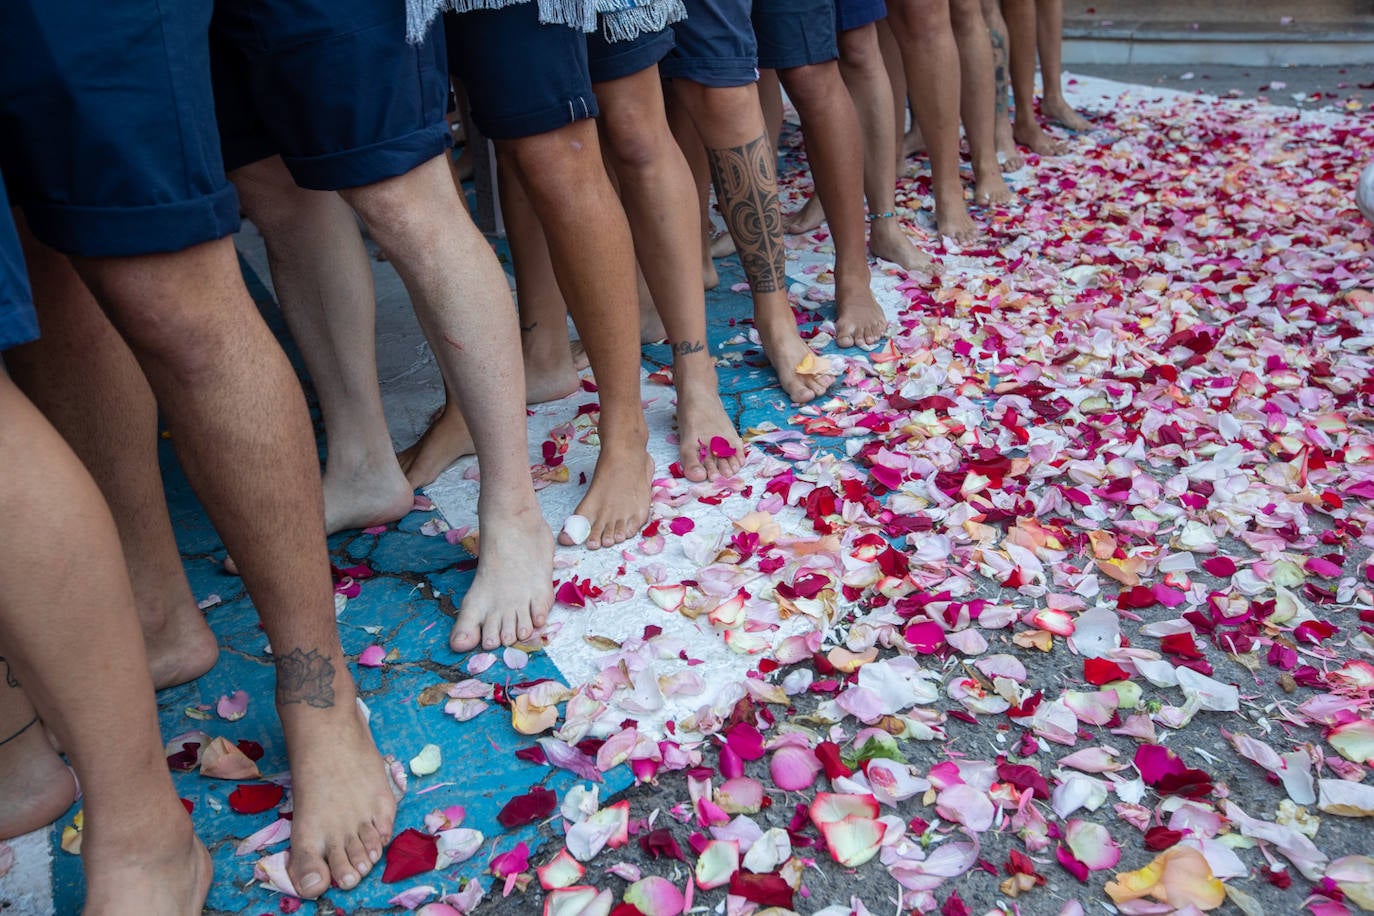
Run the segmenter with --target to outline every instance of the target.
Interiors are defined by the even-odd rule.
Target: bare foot
[[[578,363],[578,353],[574,346],[580,347],[580,342],[569,341],[565,326],[547,333],[542,329],[522,335],[522,356],[525,374],[526,404],[544,403],[559,400],[579,389],[578,372],[587,365]]]
[[[784,315],[767,316],[763,310],[756,307],[755,321],[763,348],[778,376],[780,385],[795,403],[807,403],[826,392],[836,378],[830,374],[803,374],[798,371],[808,356],[814,359],[815,354],[800,336],[789,307]]]
[[[395,457],[389,453],[370,464],[350,465],[342,460],[327,460],[323,480],[326,534],[395,522],[408,514],[413,504],[413,489]]]
[[[784,218],[784,232],[793,235],[797,235],[809,232],[819,227],[826,216],[817,196],[813,193],[802,207]]]
[[[184,916],[202,911],[212,880],[212,861],[206,849],[194,832],[189,818],[174,795],[167,801],[167,814],[159,819],[159,827],[130,837],[120,825],[103,824],[95,817],[87,817],[82,844],[82,860],[86,884],[86,903],[83,916]]]
[[[1038,123],[1034,118],[1017,120],[1013,129],[1014,138],[1017,143],[1028,148],[1033,152],[1042,156],[1051,156],[1060,155],[1066,152],[1070,145],[1065,141],[1056,139],[1045,133]]]
[[[459,458],[476,453],[473,440],[460,411],[447,404],[434,413],[429,427],[416,443],[397,454],[398,463],[412,490],[430,484]]]
[[[64,814],[76,799],[77,787],[73,775],[54,750],[30,706],[24,698],[21,705],[28,711],[11,727],[7,708],[5,732],[0,738],[10,738],[0,748],[0,840],[16,837],[52,823]],[[16,688],[6,691],[6,704],[20,693]]]
[[[1005,182],[999,169],[986,168],[975,173],[974,202],[981,206],[1005,206],[1015,201],[1015,196]]]
[[[703,372],[692,372],[683,367],[675,370],[675,382],[677,393],[677,418],[679,437],[679,457],[686,479],[695,482],[735,475],[743,464],[744,446],[719,397],[718,382],[713,366],[709,364]],[[715,456],[710,448],[713,439],[724,439],[728,448],[735,450],[732,455]]]
[[[590,521],[592,530],[583,545],[590,549],[614,546],[636,535],[649,520],[654,464],[641,445],[636,448],[627,445],[616,448],[603,438],[601,451],[588,491],[574,512]],[[559,542],[565,546],[574,546],[570,537],[564,532],[559,534]]]
[[[960,245],[967,245],[977,240],[982,233],[971,217],[961,194],[943,199],[936,194],[936,217],[937,227],[941,235],[951,239]]]
[[[647,344],[664,342],[668,336],[667,332],[659,315],[651,300],[646,303],[642,301],[639,314],[640,320],[640,340],[642,344]]]
[[[852,284],[850,288],[842,289],[837,285],[836,298],[836,344],[842,348],[857,346],[874,346],[882,340],[887,331],[887,319],[867,284]]]
[[[531,498],[530,504],[515,512],[479,510],[481,536],[479,562],[474,579],[465,595],[450,637],[450,644],[456,652],[466,652],[480,644],[488,650],[528,639],[535,629],[544,625],[553,600],[552,577],[553,538],[536,502]]]
[[[710,255],[713,259],[718,258],[727,257],[736,253],[735,241],[728,231],[723,231],[713,237],[710,246]]]
[[[921,130],[914,122],[903,138],[902,145],[902,159],[905,160],[918,153],[926,152],[926,145]]]
[[[1025,158],[1016,144],[1010,120],[1003,117],[999,117],[996,128],[996,148],[1002,172],[1014,172],[1020,170],[1025,164]]]
[[[934,274],[938,272],[937,266],[929,255],[915,247],[902,228],[896,216],[874,219],[870,225],[869,249],[874,256],[896,264],[908,271],[926,274]]]
[[[1093,124],[1081,115],[1062,98],[1051,100],[1042,98],[1041,113],[1052,122],[1074,131],[1085,132],[1093,129]]]
[[[156,690],[179,685],[196,679],[211,669],[218,659],[219,650],[216,637],[207,624],[203,614],[193,603],[166,615],[158,625],[146,618],[142,620],[143,636],[151,677]]]
[[[297,702],[284,702],[282,669],[278,668],[278,709],[286,738],[292,778],[292,836],[287,871],[295,888],[304,899],[318,898],[332,883],[345,890],[353,889],[380,859],[392,833],[396,808],[385,766],[356,704],[353,684],[346,667],[313,654],[303,665],[317,664],[319,670],[302,672],[305,678],[334,676],[330,707],[315,705],[325,701],[318,687],[312,687],[308,697],[296,691]]]
[[[708,257],[703,265],[703,286],[706,291],[713,290],[719,287],[720,281],[719,275],[717,269],[711,260]]]

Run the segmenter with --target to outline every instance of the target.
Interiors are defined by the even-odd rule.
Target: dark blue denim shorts
[[[684,0],[688,18],[671,25],[676,46],[659,66],[663,77],[684,79],[709,87],[728,87],[748,85],[758,80],[758,46],[750,20],[751,0]]]
[[[426,40],[414,45],[405,40],[405,6],[397,0],[216,0],[210,40],[215,94],[225,165],[228,171],[279,154],[300,186],[316,190],[335,190],[361,186],[404,174],[443,152],[452,140],[445,119],[448,79],[442,30],[437,22]]]
[[[752,19],[758,45],[758,64],[761,68],[781,70],[833,61],[838,57],[834,0],[754,0]]]
[[[0,6],[0,163],[13,203],[21,208],[36,238],[65,254],[92,257],[127,256],[176,251],[231,234],[238,228],[238,199],[225,177],[215,120],[206,35],[211,17],[211,0],[119,0],[5,0]]]
[[[590,77],[592,84],[612,81],[634,75],[660,63],[673,49],[675,42],[672,28],[668,27],[656,32],[646,32],[628,40],[612,42],[607,40],[600,29],[586,35]]]
[[[38,330],[20,244],[11,216],[2,180],[0,183],[0,351],[36,339]]]
[[[537,2],[522,2],[498,9],[449,14],[445,19],[451,71],[465,85],[474,121],[485,136],[494,140],[511,140],[541,134],[598,114],[589,71],[587,35],[563,25],[540,23]]]
[[[886,0],[835,0],[837,32],[843,32],[862,27],[886,18],[887,14]]]

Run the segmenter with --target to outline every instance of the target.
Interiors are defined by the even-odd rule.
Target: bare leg
[[[836,341],[842,347],[876,345],[886,333],[887,320],[871,293],[863,199],[863,151],[858,116],[835,61],[787,69],[778,74],[798,111],[807,144],[809,160],[818,195],[827,214],[835,245]]]
[[[695,190],[687,163],[669,131],[657,66],[625,78],[594,85],[603,112],[601,123],[643,273],[673,350],[674,383],[678,397],[679,457],[687,479],[695,481],[736,473],[742,463],[744,447],[720,400],[717,375],[706,334],[705,301],[692,248],[696,237],[696,222],[689,217],[696,207]],[[715,457],[708,446],[718,437],[735,451],[731,456]]]
[[[1013,172],[1018,170],[1026,163],[1014,140],[1010,116],[1010,84],[1008,30],[998,0],[980,0],[982,13],[991,41],[995,91],[995,129],[996,147],[1003,171]]]
[[[894,144],[894,158],[895,173],[900,176],[905,174],[907,157],[915,150],[907,150],[904,143],[908,117],[908,93],[906,73],[901,47],[890,25],[890,16],[875,23],[891,95]],[[913,131],[917,129],[913,123]]]
[[[447,409],[461,411],[472,431],[482,472],[478,514],[482,532],[478,572],[463,600],[450,642],[460,652],[480,644],[490,648],[528,638],[543,623],[552,604],[552,537],[540,511],[529,476],[523,377],[514,357],[519,345],[516,317],[503,270],[470,219],[447,174],[442,154],[401,176],[340,192],[356,209],[401,276],[454,401]]]
[[[888,19],[899,43],[907,77],[908,96],[926,142],[930,159],[937,225],[941,234],[964,245],[981,234],[968,213],[959,172],[959,82],[950,77],[960,71],[960,58],[951,23],[948,0],[891,0]]]
[[[697,196],[701,239],[702,272],[704,289],[709,291],[719,286],[719,276],[711,255],[711,239],[713,223],[710,218],[710,168],[705,146],[693,120],[685,105],[678,101],[672,92],[666,97],[669,126],[690,168]]]
[[[1034,90],[1037,26],[1034,0],[1002,0],[1002,8],[1008,32],[1011,80],[1016,109],[1013,133],[1014,140],[1040,155],[1058,155],[1067,150],[1068,144],[1051,137],[1043,131],[1036,116]]]
[[[471,178],[474,172],[474,149],[476,132],[471,118],[469,101],[465,87],[461,81],[455,78],[451,80],[457,109],[450,117],[451,123],[457,122],[463,143],[463,151],[451,162],[455,179],[459,184]]]
[[[333,598],[315,445],[300,389],[290,365],[244,290],[231,241],[226,238],[171,254],[76,260],[78,270],[133,350],[169,422],[182,466],[239,568],[267,632],[277,664],[277,706],[286,739],[295,803],[290,871],[297,891],[312,898],[326,891],[331,879],[350,889],[378,859],[392,828],[395,806],[380,756],[355,706],[356,689],[344,663],[334,620]]]
[[[950,0],[951,17],[960,59],[961,85],[961,115],[970,150],[975,180],[974,199],[977,204],[988,206],[1006,205],[1014,199],[1002,176],[995,142],[995,88],[992,47],[987,26],[982,16],[979,0]]]
[[[503,156],[499,186],[515,276],[527,399],[532,404],[560,399],[577,390],[579,386],[578,373],[570,351],[567,323],[568,310],[553,267],[545,234],[517,171],[505,164]]]
[[[895,263],[909,271],[932,272],[935,267],[929,256],[915,248],[904,232],[895,212],[896,173],[890,152],[895,142],[895,126],[891,90],[875,23],[839,33],[840,71],[855,105],[864,142],[864,190],[870,216],[869,250],[876,256]]]
[[[212,668],[219,654],[216,639],[199,610],[184,571],[168,513],[158,461],[157,405],[137,362],[65,257],[34,239],[21,222],[21,237],[43,335],[38,341],[9,351],[5,357],[15,380],[86,465],[113,510],[128,566],[154,685],[159,689],[193,680]]]
[[[653,463],[646,453],[647,429],[640,401],[640,351],[632,242],[626,217],[605,172],[594,121],[580,120],[557,130],[497,144],[504,166],[515,170],[545,231],[554,272],[587,353],[600,393],[600,453],[591,484],[576,513],[591,520],[591,534],[585,543],[590,549],[618,544],[635,535],[648,520]]]
[[[0,840],[12,838],[50,824],[62,815],[75,800],[77,787],[65,764],[54,750],[32,704],[5,662],[0,661]]]
[[[776,158],[768,139],[754,86],[715,88],[680,79],[671,81],[675,101],[686,109],[707,149],[713,179],[727,225],[736,243],[753,297],[755,322],[765,351],[778,374],[781,387],[796,402],[805,403],[824,393],[834,381],[833,375],[800,375],[797,369],[812,351],[801,338],[786,294],[785,259],[776,182]]]
[[[237,169],[232,175],[244,211],[263,234],[277,298],[318,394],[325,430],[327,459],[323,482],[327,533],[393,522],[410,512],[413,489],[398,465],[386,423],[378,385],[375,346],[375,295],[370,263],[351,209],[336,193],[299,189],[278,156]]]
[[[1092,124],[1069,105],[1062,92],[1062,56],[1063,0],[1035,0],[1037,19],[1037,46],[1041,67],[1043,87],[1042,113],[1051,120],[1075,131],[1087,131],[1092,129]]]
[[[133,597],[114,524],[95,484],[60,437],[0,370],[0,512],[9,530],[0,553],[0,650],[6,657],[5,674],[15,676],[63,746],[81,779],[86,820],[81,857],[87,885],[86,914],[149,914],[177,916],[201,910],[211,882],[211,862],[174,790],[163,757],[151,681],[137,623]],[[64,511],[55,515],[50,502],[52,493],[62,493]]]

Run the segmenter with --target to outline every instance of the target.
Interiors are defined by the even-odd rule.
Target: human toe
[[[354,836],[348,839],[345,844],[345,850],[347,858],[360,878],[367,875],[371,870],[373,863],[360,837]]]
[[[329,885],[330,870],[324,860],[315,853],[293,847],[288,860],[288,874],[298,895],[305,899],[315,899],[325,892]]]
[[[329,870],[335,884],[345,890],[350,890],[357,886],[361,877],[355,869],[350,858],[349,851],[345,845],[339,844],[330,848],[328,855]]]

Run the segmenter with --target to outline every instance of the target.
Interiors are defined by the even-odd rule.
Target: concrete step
[[[1064,53],[1065,64],[1150,64],[1263,66],[1328,65],[1374,68],[1374,0],[1307,0],[1301,4],[1285,0],[1217,0],[1208,3],[1195,0],[1065,0]]]

